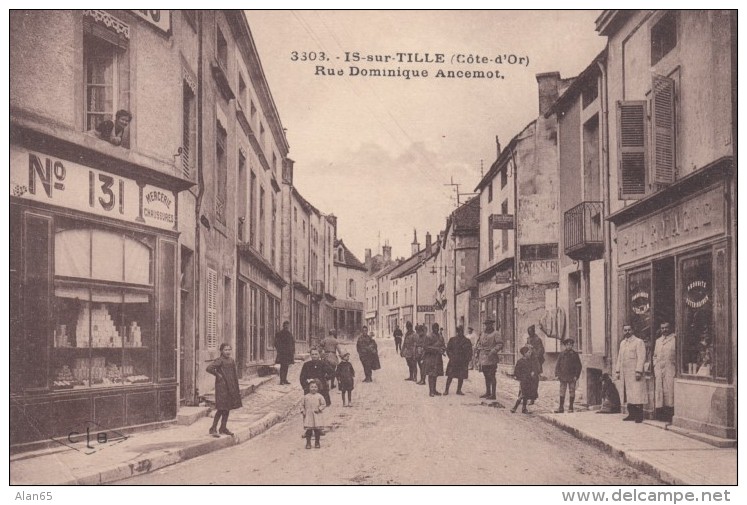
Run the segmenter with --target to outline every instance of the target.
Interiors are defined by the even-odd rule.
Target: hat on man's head
[[[571,338],[567,338],[562,341],[563,344],[573,344],[576,342]]]
[[[484,324],[495,324],[495,320],[489,318],[484,321]]]

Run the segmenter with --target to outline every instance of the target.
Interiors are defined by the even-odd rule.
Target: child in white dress
[[[315,439],[315,448],[320,448],[320,439],[322,427],[324,426],[324,417],[323,412],[326,406],[326,402],[323,396],[319,393],[320,387],[317,379],[314,379],[309,385],[309,392],[305,395],[304,400],[302,413],[304,421],[306,444],[306,449],[311,449],[311,437],[313,432]]]

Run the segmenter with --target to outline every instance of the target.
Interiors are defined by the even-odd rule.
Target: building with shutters
[[[361,329],[364,324],[364,319],[366,280],[366,266],[347,248],[342,239],[337,239],[334,244],[333,259],[334,263],[332,277],[334,284],[332,293],[334,298],[333,307],[333,323],[329,328],[335,327],[339,339],[353,340],[359,336]]]
[[[601,405],[601,377],[604,372],[609,372],[610,342],[608,338],[610,319],[606,302],[609,295],[608,253],[610,249],[610,225],[604,218],[609,215],[608,202],[604,197],[607,189],[604,141],[606,103],[604,93],[606,86],[606,50],[600,53],[573,81],[568,88],[544,115],[557,117],[558,147],[559,213],[561,220],[559,228],[559,279],[556,310],[549,313],[543,325],[547,331],[555,334],[558,338],[546,343],[546,351],[550,353],[562,351],[561,338],[572,338],[580,355],[583,369],[576,391],[577,401],[593,405]]]
[[[610,294],[612,363],[616,358],[624,323],[632,324],[635,334],[647,341],[650,350],[654,348],[661,322],[670,322],[676,335],[676,368],[673,429],[688,430],[726,439],[736,439],[736,201],[736,13],[727,11],[606,11],[597,20],[597,31],[608,38],[605,90],[608,122],[602,133],[609,147],[608,168],[608,220],[612,226]],[[653,415],[656,382],[647,376],[650,400],[646,410]]]
[[[556,334],[547,322],[558,310],[558,247],[559,233],[558,196],[560,191],[557,160],[557,123],[553,114],[545,116],[552,105],[571,83],[571,79],[562,79],[557,72],[537,74],[539,107],[539,117],[531,122],[502,149],[498,143],[496,160],[475,189],[479,193],[480,207],[479,231],[480,235],[479,268],[477,275],[481,332],[486,319],[494,320],[504,345],[498,366],[512,373],[515,362],[520,356],[519,350],[526,341],[528,327],[533,325],[548,351],[545,356],[544,375],[552,375]]]
[[[181,11],[76,10],[72,11],[12,11],[10,15],[10,329],[8,338],[10,363],[10,443],[15,447],[50,439],[65,440],[70,432],[120,430],[136,425],[156,425],[174,420],[180,399],[179,379],[194,371],[194,359],[185,363],[179,331],[185,317],[179,300],[194,301],[195,293],[191,268],[195,239],[194,200],[186,190],[194,185],[195,108],[198,36]],[[115,120],[117,110],[129,110],[133,118],[116,142],[96,127]],[[179,273],[190,270],[180,292]]]

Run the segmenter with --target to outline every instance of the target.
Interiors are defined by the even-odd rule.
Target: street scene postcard
[[[9,10],[9,480],[14,501],[59,501],[82,485],[470,485],[525,486],[517,492],[549,503],[657,501],[664,503],[737,501],[737,12],[728,10],[357,10]],[[591,496],[581,486],[601,486]]]

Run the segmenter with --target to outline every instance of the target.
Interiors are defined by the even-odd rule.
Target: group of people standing
[[[616,378],[621,387],[620,396],[627,404],[628,415],[622,421],[633,421],[640,424],[644,418],[643,406],[648,402],[648,392],[644,374],[649,369],[646,346],[644,341],[635,335],[630,324],[624,324],[623,329],[623,338],[620,344],[615,370]],[[663,421],[671,422],[674,412],[674,381],[676,370],[676,336],[672,331],[670,322],[665,321],[660,324],[659,336],[656,340],[652,359],[653,365],[655,394],[654,399],[655,416]]]

